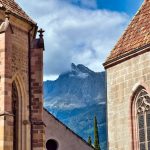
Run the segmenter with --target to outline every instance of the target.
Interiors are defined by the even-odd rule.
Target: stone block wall
[[[1,136],[0,143],[0,150],[6,149],[11,150],[11,148],[13,145],[12,138],[13,140],[13,118],[11,106],[11,81],[12,74],[11,69],[11,63],[12,45],[12,33],[10,27],[8,27],[6,31],[0,33],[0,72],[0,118],[1,122],[0,127]],[[9,36],[9,40],[7,40],[8,38]]]
[[[0,110],[1,114],[0,118],[4,124],[3,125],[1,124],[0,132],[3,132],[2,136],[2,140],[1,143],[3,143],[1,147],[0,145],[0,150],[12,150],[13,146],[14,118],[12,107],[13,107],[12,94],[12,84],[15,80],[18,86],[19,100],[18,98],[20,108],[19,109],[19,119],[18,140],[19,149],[26,150],[30,149],[30,123],[24,124],[23,122],[27,121],[29,122],[29,97],[28,84],[29,86],[28,77],[28,69],[29,71],[28,64],[28,32],[23,30],[22,29],[15,26],[11,26],[9,23],[9,27],[5,31],[0,34],[1,40],[1,51],[0,55],[1,59],[1,73],[0,71],[1,79],[0,85],[1,89],[1,95],[0,100],[1,106]]]
[[[40,47],[39,43],[43,43],[44,42],[42,38],[37,39],[33,40],[32,44],[31,55],[31,93],[31,117],[32,123],[31,121],[32,139],[32,144],[33,150],[44,150],[45,148],[45,125],[43,121],[43,47]]]
[[[11,16],[8,28],[0,33],[0,150],[12,150],[14,146],[13,139],[14,135],[14,131],[18,132],[17,134],[18,150],[43,150],[45,146],[45,127],[42,121],[43,101],[43,93],[42,89],[43,85],[43,49],[38,47],[32,49],[29,56],[29,50],[31,43],[29,43],[29,39],[32,41],[33,39],[33,33],[35,29],[28,23],[16,18]],[[18,129],[14,130],[15,126],[14,125],[13,103],[12,96],[12,83],[15,82],[18,95]],[[31,90],[29,90],[29,85],[31,84]],[[29,78],[31,78],[31,82],[29,84]],[[31,31],[30,35],[30,39],[29,37],[29,31]],[[30,73],[29,64],[31,68],[31,72]],[[5,18],[5,21],[9,18]],[[32,27],[33,29],[31,32]]]
[[[107,104],[108,136],[108,149],[111,150],[133,150],[132,128],[131,113],[131,106],[132,100],[131,98],[134,92],[138,85],[142,85],[147,87],[147,89],[150,89],[150,52],[146,52],[146,53],[140,55],[107,69]]]
[[[19,107],[20,105],[19,112],[21,117],[20,118],[20,122],[19,128],[21,128],[19,131],[19,139],[18,139],[20,150],[22,147],[22,150],[29,150],[31,147],[30,143],[31,139],[30,120],[29,116],[30,112],[29,101],[29,59],[28,55],[29,51],[28,29],[23,29],[14,25],[12,25],[13,34],[12,35],[12,45],[11,62],[8,63],[9,66],[11,66],[11,75],[12,73],[11,80],[11,84],[15,81],[17,85],[19,96],[20,94],[19,101]],[[13,102],[11,100],[11,104],[6,104],[6,107],[9,107],[5,110],[9,111],[13,108],[12,107]],[[9,36],[7,39],[9,40]]]

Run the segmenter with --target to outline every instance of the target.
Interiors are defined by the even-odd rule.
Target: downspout
[[[31,148],[29,149],[33,150],[33,143],[32,142],[33,136],[32,131],[33,131],[32,116],[31,118],[32,114],[31,110],[32,102],[31,95],[32,97],[31,88],[31,33],[33,30],[35,26],[35,30],[33,38],[37,37],[36,36],[36,32],[38,27],[34,25],[31,26],[33,27],[29,30],[28,35],[28,61],[29,59],[28,65],[28,69],[29,67],[28,72],[28,76],[29,88],[28,86],[29,90],[29,118],[31,127],[30,136],[31,134],[30,143]]]

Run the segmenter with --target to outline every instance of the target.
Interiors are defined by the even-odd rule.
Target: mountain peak
[[[89,73],[87,74],[92,73],[94,72],[92,71],[88,68],[81,64],[75,65],[73,62],[71,65],[71,69],[73,72],[77,72],[80,73],[78,72],[85,73]]]
[[[73,63],[71,65],[71,70],[73,71],[77,70],[77,66]]]
[[[81,64],[78,64],[77,67],[81,72],[86,73],[93,73],[93,71]]]

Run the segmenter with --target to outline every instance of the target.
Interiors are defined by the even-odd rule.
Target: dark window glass
[[[58,144],[56,140],[52,139],[51,139],[47,141],[46,146],[47,150],[58,150]]]
[[[147,122],[147,126],[150,127],[150,114],[148,112],[146,116]]]
[[[148,142],[148,150],[150,150],[150,142]]]
[[[145,145],[145,143],[140,143],[140,150],[146,150]]]
[[[12,88],[12,106],[14,118],[13,131],[13,148],[14,150],[18,150],[19,149],[18,146],[18,129],[19,123],[18,125],[19,121],[19,115],[18,108],[19,110],[18,97],[18,93],[17,88],[15,83],[13,81]]]
[[[147,129],[147,140],[150,141],[150,127],[148,128]]]
[[[144,115],[142,114],[138,116],[139,124],[139,129],[144,128]]]
[[[144,129],[140,129],[139,132],[140,143],[141,142],[145,142],[145,130]]]

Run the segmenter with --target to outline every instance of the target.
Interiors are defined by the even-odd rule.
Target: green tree
[[[98,130],[97,119],[95,115],[94,120],[94,144],[95,150],[100,150],[99,139],[99,135]]]
[[[92,145],[92,140],[90,135],[88,138],[88,141],[89,145],[93,146]]]

